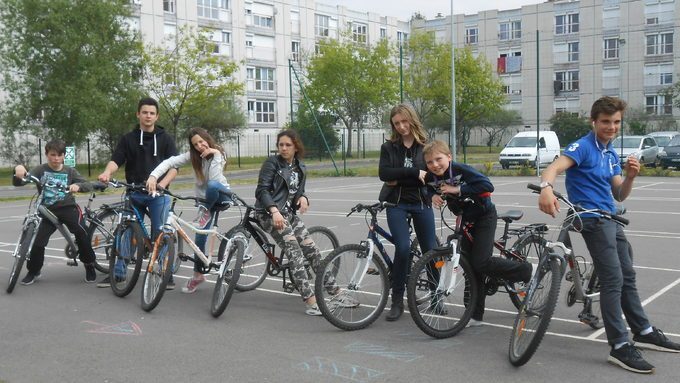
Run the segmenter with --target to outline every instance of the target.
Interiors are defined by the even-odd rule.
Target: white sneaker
[[[470,319],[466,327],[470,327],[471,328],[483,326],[484,322],[479,320],[471,319]]]
[[[311,305],[307,304],[306,305],[305,315],[316,316],[321,316],[322,314],[319,309],[317,304],[315,303]]]
[[[205,206],[201,205],[199,205],[197,216],[195,220],[194,221],[198,227],[203,228],[207,225],[211,218],[211,212]]]

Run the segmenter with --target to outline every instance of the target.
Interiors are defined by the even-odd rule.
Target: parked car
[[[647,135],[643,136],[639,135],[632,136],[623,136],[623,148],[622,145],[622,137],[620,136],[615,139],[612,143],[613,148],[620,157],[621,165],[624,165],[629,155],[636,155],[642,165],[653,167],[656,165],[659,151],[655,139],[651,136]]]
[[[511,165],[528,166],[536,167],[536,161],[538,156],[541,165],[546,166],[560,156],[560,144],[556,133],[552,131],[541,131],[538,133],[539,139],[538,143],[539,149],[539,155],[537,156],[537,131],[526,131],[517,133],[506,145],[504,149],[500,152],[499,161],[503,169],[508,169]]]
[[[671,167],[680,168],[680,135],[675,135],[666,145],[663,150],[659,152],[659,160],[660,166],[664,169]]]
[[[654,137],[655,141],[656,141],[659,148],[660,153],[664,148],[670,141],[674,137],[680,134],[680,132],[674,131],[661,131],[657,132],[652,132],[647,135]]]

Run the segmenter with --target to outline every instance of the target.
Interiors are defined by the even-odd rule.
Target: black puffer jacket
[[[256,207],[269,209],[270,207],[275,206],[283,212],[289,196],[289,189],[288,180],[290,179],[291,171],[286,161],[281,156],[277,155],[268,158],[263,164],[259,173],[258,182],[255,193],[256,199]],[[304,194],[306,179],[306,168],[304,164],[296,158],[297,164],[301,174],[299,188],[293,199],[293,204],[294,210],[297,206],[297,202],[301,196],[308,199]]]

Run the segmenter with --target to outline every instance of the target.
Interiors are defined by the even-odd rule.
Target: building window
[[[503,41],[508,40],[521,39],[521,21],[511,21],[509,22],[499,23],[499,40]]]
[[[295,10],[291,10],[290,14],[291,24],[291,33],[295,34],[299,34],[300,32],[300,15],[299,11]]]
[[[175,0],[164,0],[163,3],[163,10],[168,13],[174,14],[175,12]]]
[[[253,25],[266,28],[272,28],[272,25],[273,17],[271,16],[253,15]]]
[[[564,34],[577,33],[579,30],[579,13],[570,13],[572,14],[559,15],[555,16],[555,34]]]
[[[351,27],[352,37],[353,41],[359,43],[366,43],[367,41],[367,25],[363,24],[355,23],[351,23]]]
[[[571,62],[575,62],[579,61],[579,42],[571,42],[567,44],[568,46],[568,61]]]
[[[246,34],[246,38],[245,43],[246,47],[253,47],[253,45],[254,35],[250,34]]]
[[[300,60],[300,42],[298,41],[292,41],[291,44],[291,60],[297,62],[301,61]]]
[[[648,34],[646,36],[646,55],[654,55],[673,54],[673,32],[662,32],[664,33]]]
[[[164,26],[164,45],[167,50],[174,50],[176,46],[177,29],[175,24],[165,23]]]
[[[316,36],[323,37],[330,37],[330,16],[318,15],[318,13],[315,17],[316,21],[315,28]]]
[[[250,84],[249,89],[259,91],[274,91],[274,68],[257,67],[253,68],[251,67],[247,69],[247,79]]]
[[[220,8],[224,10],[229,9],[230,0],[197,0],[197,16],[199,17],[213,19],[219,19],[219,14]]]
[[[556,82],[555,87],[556,93],[563,92],[573,92],[579,90],[579,70],[573,70],[571,71],[563,71],[555,72],[555,80]]]
[[[558,64],[573,62],[579,62],[579,42],[568,42],[566,43],[559,43],[554,45],[553,50],[554,58],[554,62]]]
[[[672,115],[672,99],[670,96],[662,95],[646,95],[645,98],[645,109],[648,114],[663,115]]]
[[[651,86],[672,85],[673,81],[673,63],[663,63],[661,64],[649,64],[645,65],[644,70],[644,86]]]
[[[386,39],[387,37],[387,29],[382,27],[380,29],[380,39]]]
[[[603,49],[604,59],[615,59],[619,58],[619,47],[620,42],[618,37],[614,38],[604,38],[604,45]]]
[[[620,85],[620,67],[604,67],[602,74],[602,89],[618,89]]]
[[[477,44],[478,42],[478,28],[477,26],[474,26],[470,27],[466,27],[465,32],[465,44],[469,45],[470,44]]]
[[[400,31],[397,31],[397,41],[400,43],[405,43],[408,39],[408,33]]]
[[[603,29],[613,29],[619,27],[620,9],[618,5],[608,7],[603,7],[602,18],[602,25]]]
[[[248,109],[249,119],[251,122],[264,123],[275,123],[275,101],[262,101],[248,100]]]

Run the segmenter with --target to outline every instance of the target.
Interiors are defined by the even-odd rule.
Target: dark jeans
[[[230,199],[227,194],[222,193],[225,192],[229,192],[229,188],[216,181],[208,181],[205,198],[206,200],[205,207],[210,210],[219,202],[223,202]],[[203,234],[195,234],[195,243],[200,250],[205,253],[205,247],[207,240],[207,235]],[[194,272],[202,272],[204,266],[201,260],[194,257],[195,260],[194,265]],[[202,229],[206,229],[211,228],[213,217],[212,215],[210,219]]]
[[[529,263],[521,263],[500,257],[494,257],[493,254],[495,235],[497,224],[497,214],[494,208],[475,220],[474,225],[470,231],[474,241],[472,244],[464,235],[461,242],[461,251],[465,254],[473,269],[475,277],[478,281],[480,290],[480,298],[473,312],[472,318],[476,320],[482,320],[485,308],[486,288],[484,284],[485,275],[495,278],[501,278],[510,282],[526,281],[530,278],[532,268]]]
[[[63,206],[49,209],[68,229],[75,237],[75,242],[78,248],[79,254],[79,259],[85,264],[94,262],[95,256],[87,234],[87,230],[84,224],[81,211],[78,206]],[[38,274],[44,263],[44,253],[50,237],[58,228],[47,219],[43,218],[38,228],[35,240],[30,253],[30,259],[27,263],[27,270],[34,274]]]
[[[402,302],[406,283],[406,279],[410,264],[410,242],[409,227],[407,219],[407,215],[410,213],[412,217],[412,221],[423,255],[436,246],[436,235],[433,209],[421,204],[408,204],[400,203],[395,207],[387,208],[387,220],[390,232],[392,236],[395,248],[393,265],[391,274],[392,278],[392,289],[393,303]]]
[[[600,281],[600,302],[605,329],[608,341],[611,345],[629,341],[626,321],[634,334],[650,327],[649,321],[644,311],[637,291],[635,273],[631,256],[628,251],[628,243],[621,226],[612,221],[601,218],[583,218],[583,225],[582,234],[587,246]],[[621,316],[625,316],[626,322]]]
[[[153,197],[147,193],[137,192],[130,193],[130,199],[133,203],[141,212],[148,212],[151,223],[151,233],[150,233],[152,242],[154,241],[160,232],[162,227],[165,223],[170,207],[170,197],[165,195]]]

